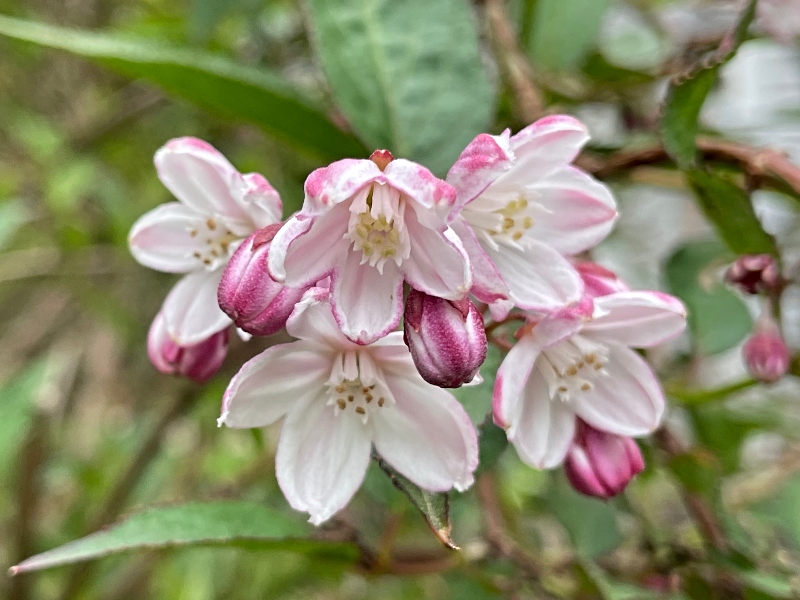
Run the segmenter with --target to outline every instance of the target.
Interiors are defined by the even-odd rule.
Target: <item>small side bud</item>
[[[279,229],[281,224],[276,224],[257,231],[245,240],[234,253],[225,269],[218,288],[218,301],[221,308],[234,322],[240,329],[253,335],[262,336],[270,335],[282,329],[295,306],[307,288],[291,288],[273,280],[268,273],[267,266],[269,248],[272,240]]]
[[[392,153],[388,150],[384,149],[380,149],[375,151],[370,155],[369,159],[377,165],[381,171],[384,171],[388,164],[394,160]]]
[[[595,429],[581,421],[576,438],[567,456],[564,467],[567,478],[575,489],[582,494],[603,499],[607,499],[621,493],[632,479],[644,469],[644,460],[636,443],[632,438],[612,434]]]
[[[584,282],[585,290],[586,295],[593,299],[597,297],[630,290],[630,288],[611,271],[593,262],[582,262],[576,264],[575,267]]]
[[[726,283],[746,294],[772,293],[779,290],[781,283],[781,276],[775,259],[769,253],[759,255],[745,255],[740,257],[725,271],[724,278]]]
[[[404,317],[404,339],[411,352],[415,365],[424,380],[439,387],[454,388],[472,381],[486,357],[488,347],[482,315],[469,300],[449,301],[412,289],[406,301]]]
[[[189,346],[181,346],[173,340],[167,331],[166,324],[163,313],[159,312],[152,323],[148,335],[147,347],[150,360],[156,369],[165,374],[183,376],[201,383],[210,379],[221,367],[226,357],[229,343],[229,328],[225,329],[212,335],[199,343]]]
[[[760,381],[770,383],[776,381],[787,373],[790,363],[790,353],[777,324],[771,317],[762,316],[755,325],[754,332],[744,345],[743,350],[744,359],[748,370],[753,377]]]

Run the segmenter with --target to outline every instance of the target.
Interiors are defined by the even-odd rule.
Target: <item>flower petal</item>
[[[319,343],[338,350],[353,349],[357,347],[344,336],[334,318],[331,305],[328,300],[329,291],[319,288],[312,288],[306,292],[301,301],[297,303],[293,312],[287,321],[286,328],[287,332],[294,337]]]
[[[550,469],[560,464],[564,459],[574,438],[576,421],[575,415],[566,404],[557,399],[551,399],[547,382],[538,370],[534,370],[525,387],[523,400],[520,406],[518,418],[508,431],[508,439],[515,447],[522,461],[535,468]]]
[[[456,190],[446,182],[436,177],[426,168],[416,163],[403,159],[396,159],[389,163],[385,170],[386,179],[388,183],[414,201],[411,205],[416,213],[418,221],[428,228],[442,228],[450,211],[456,200]]]
[[[493,392],[493,420],[499,426],[505,428],[511,427],[518,417],[525,387],[536,359],[541,351],[541,345],[532,335],[522,337],[511,349],[502,362],[497,372]]]
[[[306,180],[304,187],[305,191],[305,199],[301,213],[306,216],[317,216],[329,210],[334,206],[350,198],[368,183],[375,181],[385,182],[386,178],[375,163],[366,159],[343,159],[330,164],[326,167],[317,169],[310,174]]]
[[[250,428],[267,426],[281,418],[293,407],[311,400],[318,395],[330,373],[333,359],[333,354],[316,344],[302,340],[273,346],[245,363],[231,381],[224,394],[221,415],[217,423],[236,428]]]
[[[217,299],[217,289],[224,269],[218,269],[214,271],[195,271],[183,277],[172,289],[166,298],[162,307],[167,329],[171,337],[181,346],[188,346],[196,344],[228,326],[232,321],[219,307]]]
[[[529,187],[537,193],[535,200],[547,210],[538,212],[531,233],[536,239],[567,255],[576,254],[594,246],[608,235],[617,216],[616,205],[609,189],[604,185],[576,168],[566,167]]]
[[[608,360],[604,366],[607,376],[592,379],[593,389],[576,395],[571,399],[576,414],[597,429],[623,436],[641,436],[652,432],[659,424],[664,411],[665,403],[662,391],[656,378],[649,365],[637,353],[622,345],[606,343],[610,350]]]
[[[221,153],[209,144],[196,138],[185,137],[171,140],[156,152],[154,160],[159,178],[174,196],[184,204],[208,216],[221,215],[240,223],[249,221],[237,199],[238,192],[243,186],[241,175]]]
[[[310,522],[317,525],[327,520],[346,505],[361,485],[370,460],[371,442],[368,430],[358,419],[335,414],[333,407],[326,405],[327,393],[323,393],[310,402],[298,405],[290,412],[282,427],[276,457],[276,473],[278,482],[290,505],[297,510],[310,513]]]
[[[510,138],[510,146],[516,156],[516,160],[510,171],[501,178],[504,184],[513,181],[522,185],[532,184],[572,162],[589,138],[588,131],[581,122],[567,115],[553,115],[541,119],[520,131]]]
[[[447,174],[446,181],[456,189],[457,195],[455,211],[479,195],[496,179],[511,168],[514,157],[509,145],[508,130],[502,136],[493,136],[484,133],[477,135],[464,150]]]
[[[432,491],[446,491],[454,487],[461,492],[475,481],[472,474],[478,463],[477,435],[469,417],[459,402],[447,391],[423,382],[411,364],[405,374],[385,373],[385,380],[397,403],[382,410],[373,410],[374,444],[377,451],[393,468],[424,489]]]
[[[394,262],[389,260],[384,264],[383,273],[366,263],[360,264],[360,252],[347,252],[346,259],[343,265],[333,271],[332,276],[331,300],[334,316],[341,330],[349,339],[358,344],[369,344],[379,339],[396,327],[400,320],[403,307],[403,297],[402,290],[403,278]]]
[[[257,173],[243,174],[243,186],[240,203],[244,212],[250,217],[255,227],[259,229],[280,222],[282,217],[282,202],[279,194],[272,186],[265,177]]]
[[[496,267],[480,245],[473,231],[463,218],[459,216],[452,222],[451,227],[459,238],[469,259],[472,275],[472,286],[469,292],[482,302],[491,303],[508,298],[509,290]]]
[[[557,251],[546,245],[532,240],[525,249],[503,246],[496,250],[483,245],[485,251],[502,275],[509,288],[511,298],[517,306],[525,309],[547,311],[578,301],[581,297],[583,290],[583,283],[573,265]]]
[[[204,229],[206,218],[195,210],[176,202],[161,205],[143,215],[134,224],[129,235],[129,246],[134,257],[140,264],[160,271],[176,273],[186,273],[204,266],[192,253],[197,252],[205,253],[207,248],[201,239],[189,232]]]
[[[651,347],[677,337],[686,327],[686,309],[677,298],[660,292],[640,291],[626,291],[596,298],[594,302],[597,310],[606,313],[585,325],[585,331],[596,337],[615,341],[628,346],[644,348]]]
[[[410,255],[400,266],[401,271],[411,286],[418,290],[434,296],[451,300],[461,300],[468,292],[471,286],[471,272],[468,258],[457,235],[449,228],[442,233],[419,224],[414,215],[409,212],[406,223],[412,241]]]

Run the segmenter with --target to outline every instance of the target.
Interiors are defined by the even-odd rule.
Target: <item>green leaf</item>
[[[800,503],[800,475],[795,475],[789,479],[775,496],[753,506],[753,510],[766,521],[772,523],[783,531],[791,541],[796,549],[800,549],[800,511],[798,507]]]
[[[234,501],[198,502],[176,506],[148,508],[106,529],[32,557],[11,568],[11,573],[16,574],[96,559],[115,554],[133,551],[198,546],[234,546],[254,550],[281,550],[297,552],[336,561],[355,562],[358,558],[358,550],[353,544],[310,538],[311,528],[299,523],[285,515],[260,504]]]
[[[493,91],[479,53],[477,32],[466,0],[403,0],[307,0],[308,15],[315,48],[338,104],[364,142],[372,148],[387,148],[397,156],[419,161],[438,175],[444,174],[472,138],[490,125],[493,109]]]
[[[441,542],[447,547],[456,550],[460,549],[453,541],[451,535],[451,526],[449,512],[449,501],[448,494],[444,493],[430,492],[422,489],[399,473],[381,458],[375,457],[382,470],[387,474],[394,485],[407,496],[414,506],[421,512],[432,531]]]
[[[171,93],[215,114],[255,124],[274,137],[319,160],[333,160],[348,156],[364,156],[365,150],[355,138],[337,128],[325,115],[322,110],[277,76],[264,70],[244,66],[217,55],[159,44],[151,40],[125,38],[115,35],[68,29],[0,16],[0,35],[70,52],[77,55],[94,59],[106,66],[132,78],[143,78]]]
[[[2,407],[2,418],[0,418],[0,478],[5,475],[18,455],[18,448],[23,441],[31,425],[36,408],[36,397],[45,381],[48,373],[48,365],[46,359],[33,363],[22,373],[0,390],[0,407]]]
[[[492,415],[488,414],[483,423],[478,427],[479,439],[479,464],[477,474],[493,467],[500,458],[508,445],[508,440],[505,431],[501,428],[494,424]]]
[[[670,84],[664,106],[662,118],[662,136],[667,152],[681,168],[696,166],[697,162],[696,138],[699,130],[698,117],[707,95],[714,85],[720,67],[732,57],[746,37],[747,30],[755,15],[756,0],[748,0],[747,4],[740,14],[733,28],[723,39],[718,48],[706,55],[686,72],[674,77]]]
[[[778,255],[774,238],[764,231],[756,215],[748,194],[737,185],[721,175],[694,168],[686,171],[689,182],[696,194],[701,207],[708,218],[715,226],[721,238],[735,254],[758,254],[767,253]]]
[[[531,57],[536,65],[545,71],[568,71],[580,68],[593,47],[600,29],[602,17],[608,4],[608,0],[537,0],[534,15],[534,20],[529,45]]]
[[[679,297],[687,306],[689,327],[698,350],[703,354],[712,355],[730,349],[742,340],[752,330],[752,319],[742,300],[722,284],[718,271],[730,258],[722,244],[715,240],[688,243],[674,253],[667,263],[665,273],[669,291]]]

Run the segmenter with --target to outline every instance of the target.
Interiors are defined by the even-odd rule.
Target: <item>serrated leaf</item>
[[[160,44],[152,40],[132,39],[112,34],[102,34],[47,25],[8,17],[0,16],[0,35],[65,51],[95,60],[129,77],[145,79],[159,86],[171,94],[189,101],[210,112],[226,117],[255,124],[271,135],[302,152],[320,160],[333,160],[349,156],[364,156],[366,151],[355,138],[336,127],[318,106],[277,76],[263,69],[244,66],[218,55]]]
[[[392,468],[389,464],[376,456],[377,462],[382,470],[387,474],[394,485],[407,496],[412,503],[422,514],[431,529],[438,539],[447,547],[456,550],[460,549],[453,541],[451,535],[451,526],[449,512],[449,498],[447,493],[430,492],[422,489]]]
[[[353,544],[310,538],[311,528],[263,505],[248,502],[219,501],[204,503],[200,502],[168,507],[148,508],[106,529],[27,559],[11,569],[12,574],[16,574],[96,559],[115,554],[134,551],[199,546],[233,546],[256,550],[287,550],[336,561],[355,562],[358,558],[358,550]]]
[[[337,103],[363,141],[372,148],[387,148],[398,156],[418,161],[439,175],[443,175],[474,136],[486,130],[490,123],[493,111],[493,90],[480,57],[477,32],[467,0],[403,0],[307,0],[308,14],[314,46]]]

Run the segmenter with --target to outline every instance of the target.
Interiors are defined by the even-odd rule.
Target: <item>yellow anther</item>
[[[342,398],[338,398],[337,400],[337,404],[340,409],[343,410],[346,408],[346,403],[344,399]]]
[[[366,412],[364,408],[360,406],[358,406],[355,408],[355,412],[362,415],[366,414]]]
[[[385,398],[384,397],[380,397],[378,400],[378,406],[382,408],[385,402]]]
[[[523,220],[523,225],[525,229],[530,229],[533,225],[534,222],[532,217],[528,216],[525,216]]]
[[[391,247],[386,247],[381,250],[381,256],[384,258],[393,257],[396,253],[396,252],[395,248]]]
[[[354,396],[352,395],[348,395],[347,399],[349,402],[353,402],[354,400]]]
[[[584,391],[588,391],[592,388],[591,384],[587,383],[585,383],[581,385],[581,390]]]
[[[517,231],[512,235],[512,239],[516,241],[520,240],[522,238],[523,234],[521,231]]]
[[[567,374],[570,376],[575,376],[578,372],[578,368],[574,365],[570,366],[567,370]]]
[[[509,217],[505,217],[503,221],[503,230],[508,230],[514,227],[515,223],[513,219]]]

